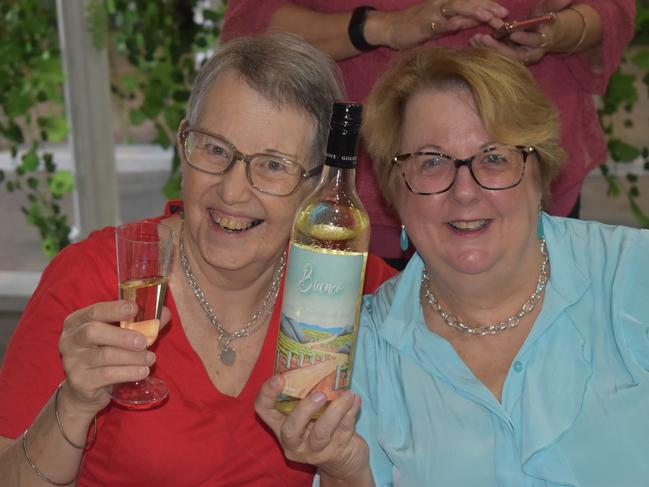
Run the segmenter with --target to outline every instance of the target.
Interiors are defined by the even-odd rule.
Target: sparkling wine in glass
[[[116,230],[116,249],[119,292],[120,299],[136,302],[139,310],[132,320],[120,322],[121,327],[137,330],[147,336],[149,347],[157,337],[168,278],[168,273],[173,243],[173,231],[166,225],[151,221],[140,221],[119,226]],[[133,409],[148,409],[161,403],[168,395],[168,389],[162,380],[150,376],[142,380],[114,385],[110,395],[115,402],[125,407]]]

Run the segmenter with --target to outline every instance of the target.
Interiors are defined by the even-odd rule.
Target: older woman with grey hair
[[[147,351],[145,335],[113,324],[134,317],[135,305],[117,299],[114,228],[106,228],[67,248],[49,265],[13,336],[0,375],[0,477],[5,485],[207,485],[286,486],[311,484],[312,468],[287,462],[273,437],[254,416],[253,403],[259,387],[272,374],[286,247],[296,207],[315,182],[325,147],[331,104],[342,95],[333,61],[295,36],[278,33],[228,42],[202,67],[189,102],[189,109],[178,133],[183,175],[183,201],[169,205],[164,215],[154,219],[173,229],[173,254],[159,340]],[[146,378],[155,362],[155,376],[168,384],[169,398],[154,409],[137,412],[117,406],[108,396],[112,385]],[[372,258],[368,267],[368,283],[377,283],[390,271]]]

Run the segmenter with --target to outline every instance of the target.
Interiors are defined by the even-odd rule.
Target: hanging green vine
[[[184,115],[192,84],[198,69],[197,59],[204,58],[215,45],[219,36],[219,26],[225,10],[225,1],[219,10],[202,9],[199,4],[206,3],[195,0],[138,3],[137,11],[132,0],[108,0],[97,4],[105,6],[108,23],[107,35],[112,71],[111,85],[113,93],[122,103],[124,122],[136,126],[148,121],[153,123],[155,134],[153,142],[166,149],[173,148],[171,174],[162,191],[168,199],[178,197],[180,193],[180,160],[175,144],[175,134]],[[120,75],[116,66],[117,59],[125,57],[135,70]],[[94,38],[101,38],[98,32]]]
[[[56,19],[56,0],[22,0],[18,2],[0,2],[0,143],[0,148],[10,150],[14,165],[11,172],[0,171],[0,182],[10,193],[22,193],[26,201],[21,208],[28,223],[39,230],[44,254],[50,258],[69,243],[70,224],[60,205],[62,198],[73,189],[73,178],[71,172],[59,170],[52,155],[43,149],[46,143],[62,143],[68,134],[63,95],[63,76]],[[111,89],[115,98],[120,101],[120,118],[123,126],[136,126],[148,121],[153,124],[155,132],[154,142],[165,148],[173,148],[172,170],[163,191],[168,198],[178,197],[180,187],[179,158],[173,143],[176,130],[183,116],[189,90],[197,69],[196,60],[215,46],[226,3],[218,10],[201,9],[198,0],[171,0],[156,2],[136,2],[132,0],[93,0],[89,5],[87,12],[91,35],[96,47],[107,47],[111,64]],[[116,68],[125,59],[132,69],[121,75]]]
[[[42,240],[42,250],[46,256],[51,257],[69,243],[70,224],[60,205],[61,199],[72,190],[72,175],[67,171],[58,170],[51,153],[42,150],[43,144],[63,142],[69,132],[63,106],[63,78],[59,42],[56,29],[56,10],[54,1],[23,0],[19,2],[0,2],[0,110],[0,133],[3,147],[9,148],[14,165],[14,170],[6,173],[0,170],[0,181],[9,192],[23,193],[26,197],[21,209],[25,215],[28,223],[37,228]]]
[[[646,145],[639,147],[624,140],[622,136],[616,132],[612,119],[615,114],[622,113],[627,114],[624,123],[625,128],[633,126],[633,120],[627,115],[632,112],[639,96],[636,87],[637,75],[631,71],[623,64],[617,72],[611,78],[599,112],[601,122],[608,139],[608,151],[613,162],[600,167],[602,173],[607,182],[607,193],[614,198],[623,194],[627,198],[630,209],[637,222],[644,228],[649,228],[649,215],[641,209],[637,201],[640,194],[638,186],[638,175],[628,171],[625,177],[628,184],[625,190],[621,184],[620,177],[617,175],[613,166],[617,164],[631,164],[638,160],[643,161],[643,170],[649,170],[649,149]],[[640,69],[642,82],[649,97],[649,46],[649,15],[649,7],[641,0],[637,0],[636,34],[631,45],[638,48],[632,50],[633,54],[625,60],[626,66],[630,65]],[[649,124],[649,117],[645,114],[645,123]],[[627,53],[632,52],[627,48]]]
[[[51,257],[69,242],[70,225],[60,206],[61,199],[72,190],[72,174],[58,169],[52,155],[43,149],[46,143],[61,143],[68,135],[63,102],[63,78],[54,0],[22,0],[18,2],[0,2],[0,148],[9,149],[15,164],[12,172],[0,172],[0,183],[10,192],[23,194],[26,200],[22,208],[28,223],[35,226],[41,235],[43,252]],[[202,59],[217,42],[225,1],[218,10],[200,9],[204,3],[197,0],[167,0],[155,2],[136,2],[132,0],[92,0],[87,11],[93,42],[99,47],[107,46],[111,65],[111,90],[118,101],[120,122],[125,128],[151,123],[154,130],[154,144],[173,149],[170,176],[162,192],[170,199],[179,195],[179,157],[174,144],[175,133],[183,116],[191,85],[197,70],[197,59]],[[636,74],[627,72],[623,66],[612,78],[602,104],[600,117],[608,138],[609,153],[614,162],[601,167],[611,196],[626,195],[632,213],[641,225],[649,228],[649,217],[638,206],[637,176],[629,174],[625,177],[628,184],[625,190],[611,165],[641,160],[649,171],[649,149],[628,143],[615,131],[611,120],[615,113],[630,112],[637,101]],[[649,45],[649,7],[638,0],[635,43],[645,46]],[[638,48],[627,61],[640,69],[643,86],[649,87],[649,48]],[[629,118],[624,125],[633,124]]]

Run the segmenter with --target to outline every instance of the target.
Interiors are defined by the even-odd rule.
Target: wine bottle
[[[284,376],[285,386],[275,405],[276,410],[287,413],[312,390],[319,390],[327,394],[327,404],[349,388],[370,233],[369,218],[355,190],[355,172],[362,105],[337,101],[333,107],[325,162],[321,178],[316,188],[304,201],[297,211],[292,230],[274,371]]]

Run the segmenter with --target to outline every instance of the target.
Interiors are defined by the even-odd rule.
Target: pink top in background
[[[580,55],[547,55],[539,62],[529,67],[544,92],[559,109],[561,125],[561,143],[568,153],[566,164],[553,186],[553,200],[548,212],[555,215],[567,215],[576,202],[584,179],[590,170],[606,161],[607,157],[606,143],[596,110],[593,95],[603,95],[610,75],[617,69],[623,50],[633,36],[635,9],[635,0],[583,0],[578,3],[590,4],[603,18],[603,33],[601,66],[596,70]],[[361,146],[357,176],[357,185],[360,196],[370,215],[372,226],[372,238],[371,251],[385,258],[402,258],[399,246],[399,221],[380,195],[367,154]],[[401,52],[388,48],[379,48],[338,62],[347,90],[347,98],[352,101],[363,102],[376,80]],[[265,30],[273,12],[288,2],[281,0],[229,0],[221,36],[222,40],[258,33]],[[368,2],[357,0],[330,0],[324,1],[294,0],[293,4],[319,12],[334,12],[349,11]],[[469,39],[477,32],[491,32],[488,26],[480,26],[432,41],[428,45],[468,46]],[[510,11],[509,19],[523,19],[528,17],[536,2],[507,0],[499,2]],[[413,1],[376,0],[370,3],[378,10],[401,9],[419,2]]]

